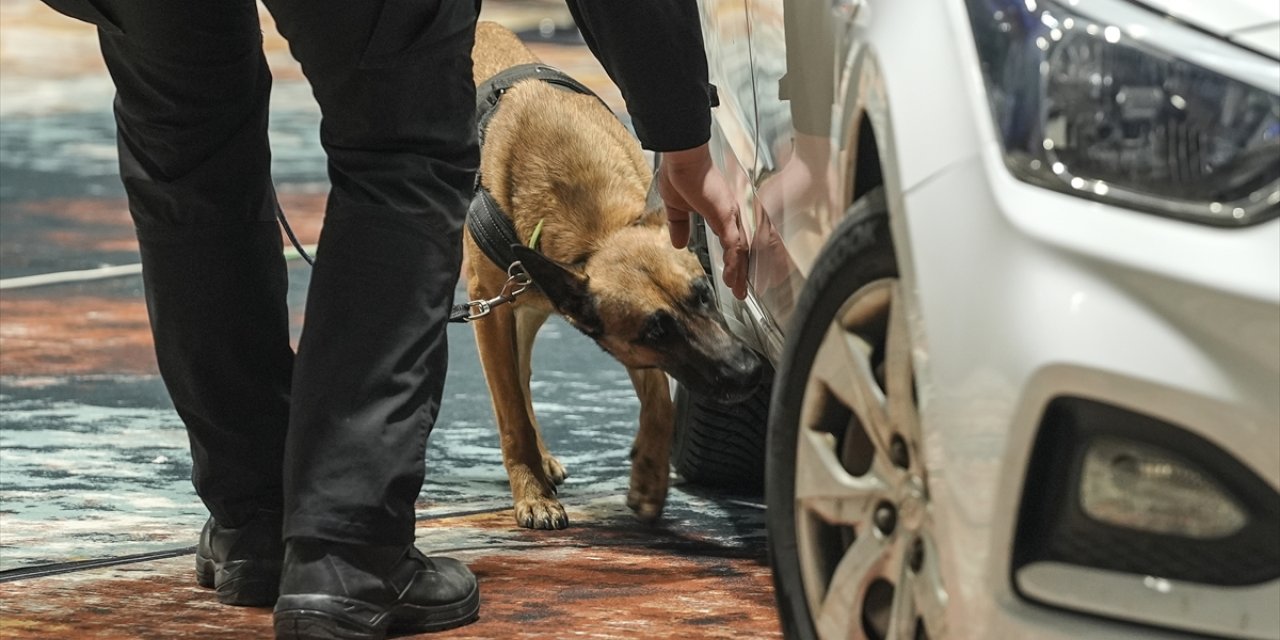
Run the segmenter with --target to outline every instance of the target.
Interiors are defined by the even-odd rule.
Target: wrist
[[[680,150],[662,152],[662,162],[674,168],[702,165],[710,161],[709,143],[705,142],[697,146]]]

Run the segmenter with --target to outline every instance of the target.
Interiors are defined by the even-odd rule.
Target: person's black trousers
[[[470,59],[477,5],[466,0],[269,0],[265,2],[301,64],[322,111],[321,141],[327,154],[331,187],[296,358],[290,348],[286,280],[267,137],[269,78],[255,3],[249,0],[45,0],[58,11],[98,24],[102,51],[118,91],[115,103],[121,171],[141,248],[145,290],[160,371],[190,437],[196,491],[220,524],[234,528],[261,510],[284,509],[284,535],[363,544],[407,544],[413,540],[414,504],[424,477],[426,440],[439,406],[447,362],[445,327],[460,266],[460,229],[478,160]]]

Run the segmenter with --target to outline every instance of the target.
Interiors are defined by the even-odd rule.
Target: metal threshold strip
[[[113,566],[173,558],[195,553],[195,546],[114,557],[52,563],[0,571],[0,583],[43,577]]]
[[[167,559],[195,553],[195,546],[177,548],[144,553],[92,559],[49,563],[0,571],[0,583],[31,579],[108,567]],[[417,522],[492,513],[510,509],[509,505],[505,505],[470,509],[459,509],[418,517]],[[591,494],[584,494],[579,498],[588,500],[615,495],[611,492],[600,492]]]
[[[68,283],[74,283],[121,277],[140,274],[143,266],[139,263],[120,265],[108,265],[95,268],[15,277],[0,279],[0,290],[9,290]],[[297,249],[290,247],[283,252],[287,261],[300,258],[301,254]],[[303,248],[309,253],[314,254],[316,245],[304,245]]]

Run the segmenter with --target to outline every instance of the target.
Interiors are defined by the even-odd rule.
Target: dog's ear
[[[666,210],[660,202],[656,208],[646,207],[645,211],[630,224],[637,227],[658,226],[665,226],[666,222]]]
[[[640,227],[654,225],[660,226],[666,224],[665,205],[658,192],[656,175],[651,181],[646,197],[645,208],[641,215],[632,222],[633,225]]]
[[[551,303],[573,326],[589,336],[596,337],[603,334],[603,326],[588,287],[589,278],[583,274],[523,245],[512,245],[513,252],[535,284],[541,289]]]

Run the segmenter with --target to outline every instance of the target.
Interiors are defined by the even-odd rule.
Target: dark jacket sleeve
[[[714,90],[709,83],[698,8],[695,0],[568,0],[567,4],[588,46],[621,91],[638,137],[645,148],[656,151],[673,151],[691,148],[707,142],[710,134],[710,107],[715,106]]]

